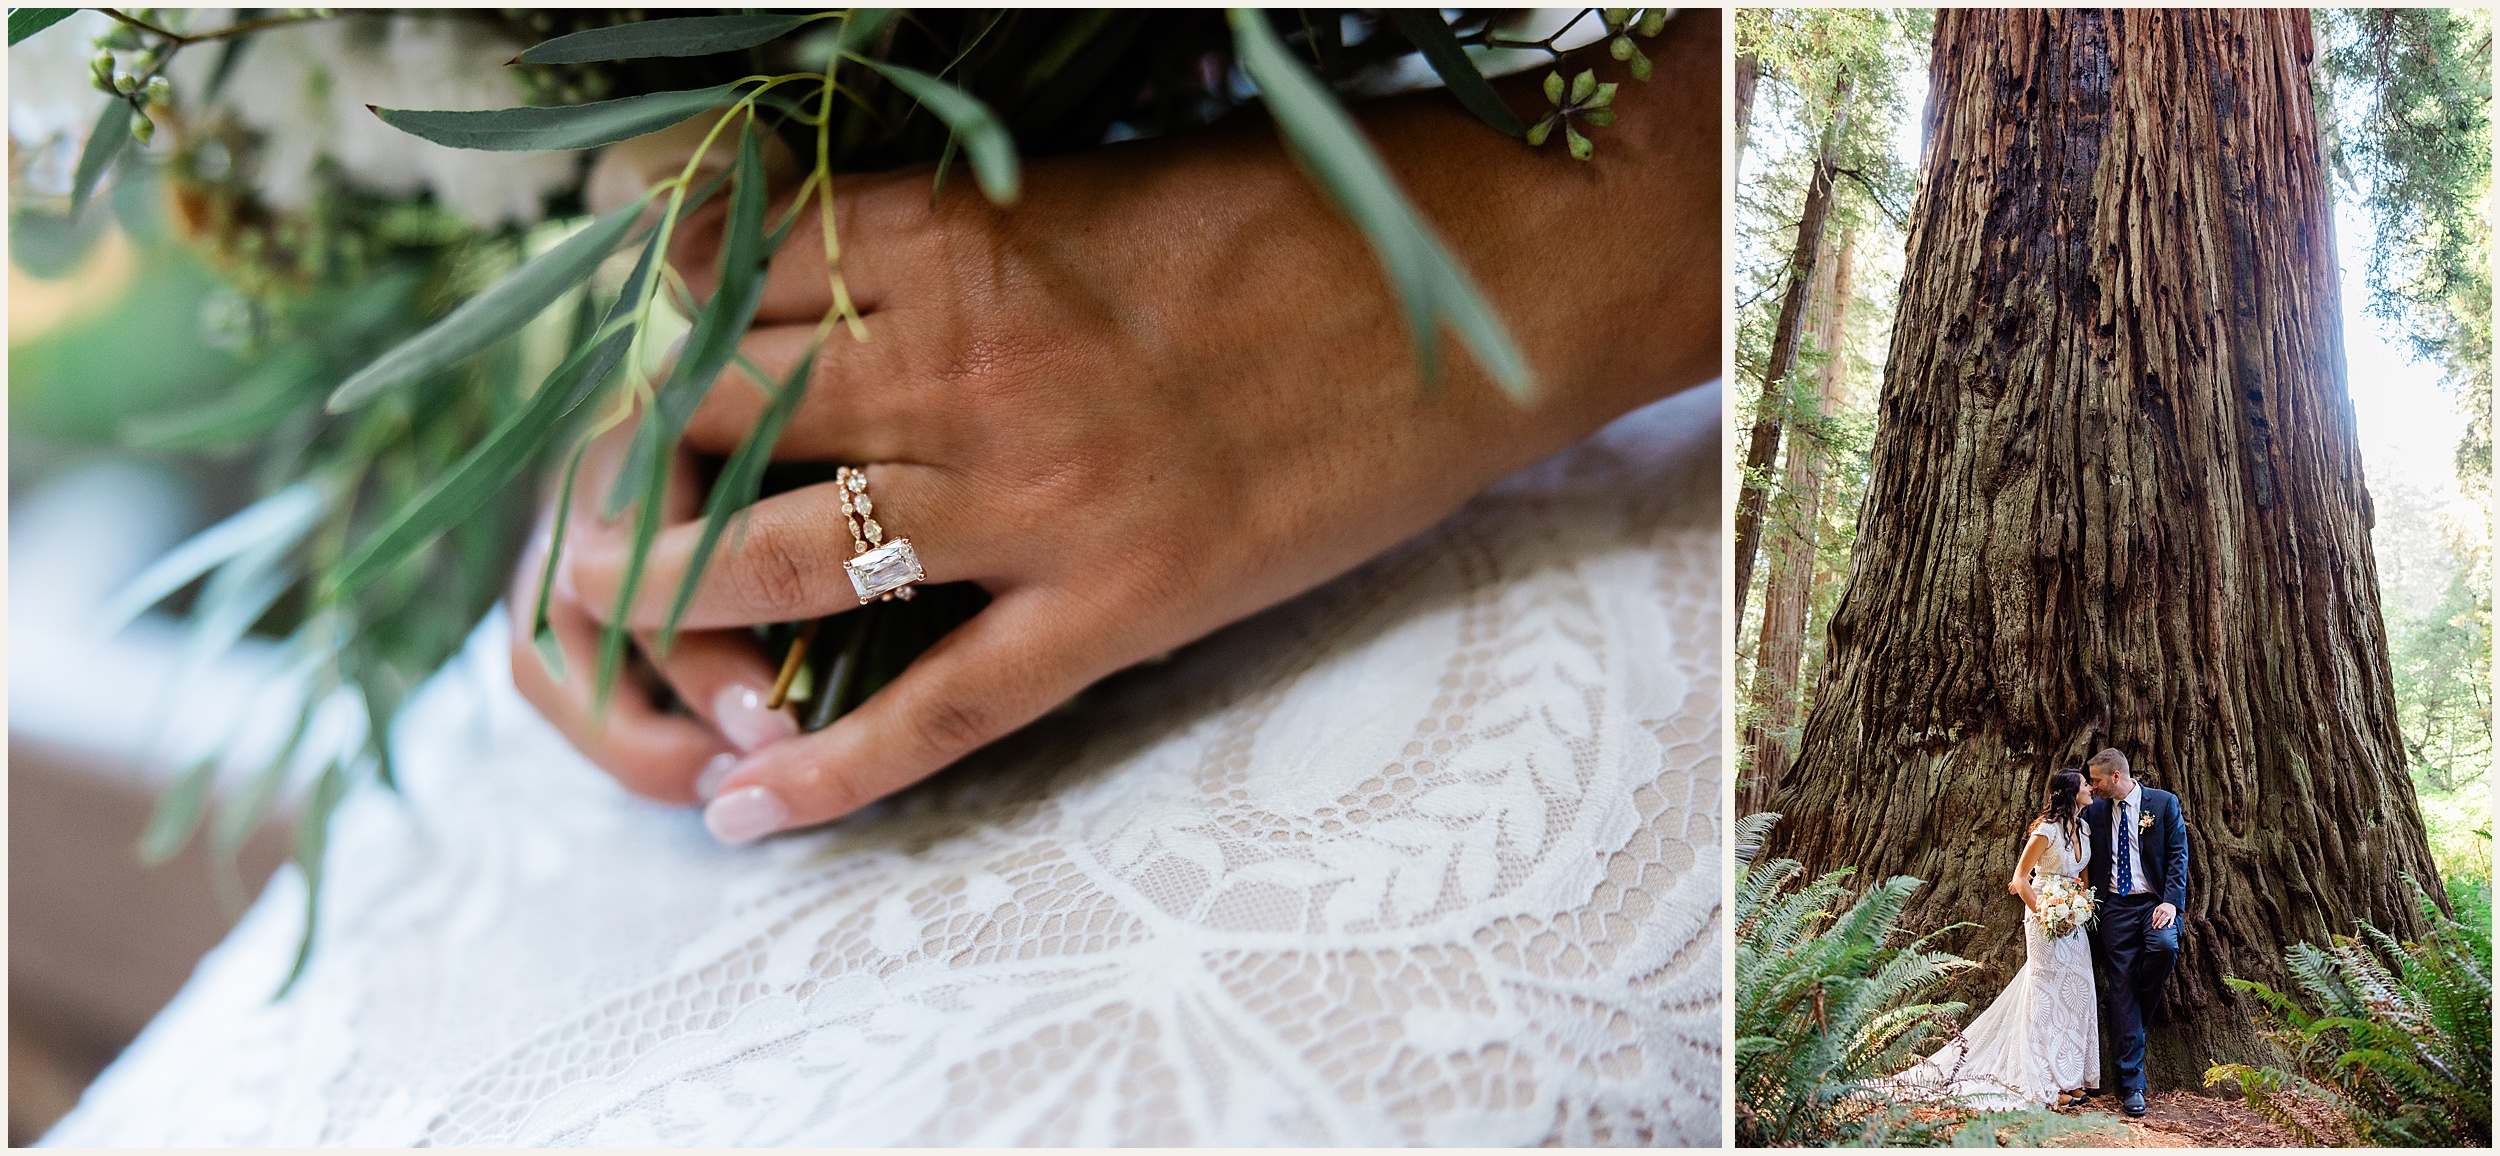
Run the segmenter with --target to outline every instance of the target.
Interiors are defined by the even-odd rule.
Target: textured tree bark
[[[2147,1064],[2156,1086],[2196,1086],[2206,1065],[2264,1054],[2225,975],[2284,985],[2283,948],[2371,923],[2402,935],[2418,931],[2403,874],[2440,893],[2401,748],[2340,334],[2337,265],[2311,101],[2306,12],[2227,10],[1939,10],[1922,176],[1854,555],[1796,766],[1773,802],[1786,815],[1773,844],[1820,869],[1852,864],[1869,880],[1903,872],[1930,881],[1908,918],[1915,928],[1982,920],[1950,946],[1989,965],[1959,983],[1960,994],[1985,1001],[2020,965],[2020,922],[2004,886],[2046,774],[2108,744],[2127,752],[2142,779],[2182,798],[2192,858],[2182,954]]]
[[[1765,475],[1777,460],[1782,431],[1782,386],[1794,366],[1808,296],[1829,210],[1840,139],[1847,129],[1852,83],[1844,74],[1832,106],[1836,110],[1821,139],[1798,230],[1755,419],[1749,437],[1746,464],[1749,478]],[[1740,486],[1735,525],[1734,621],[1743,621],[1758,549],[1759,532],[1767,498],[1767,488],[1748,482]]]
[[[1754,720],[1745,739],[1751,753],[1745,813],[1767,809],[1773,792],[1785,775],[1792,758],[1787,733],[1794,725],[1799,707],[1798,689],[1809,613],[1816,577],[1816,554],[1822,499],[1821,449],[1809,438],[1789,437],[1781,487],[1788,496],[1792,512],[1790,533],[1775,537],[1751,686]],[[1820,372],[1819,414],[1836,412],[1846,383],[1845,326],[1852,287],[1853,237],[1846,229],[1823,263],[1813,295],[1817,346],[1827,356]]]

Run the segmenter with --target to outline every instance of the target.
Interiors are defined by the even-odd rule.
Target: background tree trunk
[[[1852,83],[1844,74],[1837,87],[1833,117],[1825,129],[1810,181],[1790,263],[1789,275],[1749,439],[1746,463],[1750,478],[1766,474],[1777,461],[1782,430],[1783,386],[1794,365],[1809,293],[1828,215],[1841,138],[1847,130]],[[1767,488],[1748,481],[1740,484],[1735,526],[1734,621],[1743,621],[1758,549],[1760,527],[1767,500]]]
[[[1741,164],[1748,139],[1751,109],[1760,74],[1759,58],[1749,52],[1738,55],[1733,80],[1735,142],[1731,181],[1741,170]]]
[[[1938,11],[1922,177],[1857,543],[1797,764],[1775,799],[1774,851],[1875,879],[1903,872],[1925,880],[1911,926],[1983,921],[1948,945],[1989,965],[1960,982],[1960,995],[1988,999],[2021,962],[2020,924],[2005,885],[2046,774],[2108,744],[2127,752],[2142,780],[2181,796],[2192,855],[2183,955],[2170,987],[2172,1016],[2152,1029],[2148,1067],[2156,1086],[2196,1086],[2207,1063],[2260,1057],[2248,1005],[2224,988],[2225,975],[2284,985],[2283,948],[2371,923],[2402,935],[2419,931],[2403,874],[2441,895],[2403,756],[2369,534],[2372,519],[2345,381],[2331,213],[2311,105],[2309,16],[2299,10]]]
[[[1745,812],[1764,810],[1792,760],[1786,732],[1794,725],[1799,707],[1798,689],[1809,610],[1814,589],[1822,491],[1821,448],[1809,437],[1789,437],[1782,486],[1791,511],[1789,532],[1776,538],[1755,659],[1752,692],[1754,722],[1745,738],[1751,753]],[[1813,294],[1817,344],[1824,354],[1818,413],[1826,416],[1838,410],[1846,378],[1844,335],[1852,288],[1853,237],[1845,229],[1824,266]]]

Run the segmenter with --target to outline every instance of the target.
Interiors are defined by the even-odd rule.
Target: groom
[[[2081,813],[2090,835],[2089,881],[2094,888],[2098,919],[2090,934],[2104,1019],[2113,1033],[2123,1109],[2131,1117],[2145,1116],[2145,1009],[2159,1010],[2163,988],[2179,950],[2179,919],[2185,905],[2188,858],[2185,823],[2176,795],[2141,785],[2131,777],[2127,758],[2116,749],[2103,749],[2087,762],[2087,777],[2096,800]]]

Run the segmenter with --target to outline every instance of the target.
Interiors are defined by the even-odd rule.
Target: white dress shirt
[[[2150,893],[2141,850],[2141,839],[2145,832],[2137,827],[2142,815],[2142,786],[2137,782],[2125,798],[2116,802],[2113,821],[2126,826],[2126,850],[2129,860],[2131,884],[2130,895]]]

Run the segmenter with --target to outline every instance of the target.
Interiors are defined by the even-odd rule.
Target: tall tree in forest
[[[1760,75],[1760,59],[1754,52],[1741,52],[1736,59],[1733,82],[1735,142],[1733,153],[1735,162],[1732,166],[1731,179],[1737,179],[1741,174],[1742,161],[1751,125],[1751,116],[1755,93]]]
[[[1823,233],[1830,213],[1832,188],[1839,167],[1841,142],[1848,129],[1853,77],[1844,72],[1838,79],[1832,119],[1825,127],[1810,179],[1787,273],[1787,285],[1774,326],[1771,349],[1749,433],[1735,519],[1735,563],[1736,617],[1741,622],[1748,599],[1769,490],[1767,476],[1777,460],[1786,415],[1781,396],[1796,361],[1810,291],[1823,246]]]
[[[1747,349],[1748,326],[1740,328],[1740,365],[1757,383],[1748,411],[1745,465],[1739,488],[1735,555],[1736,619],[1743,621],[1781,445],[1793,412],[1812,405],[1814,394],[1790,379],[1798,361],[1809,293],[1823,249],[1822,234],[1835,217],[1849,217],[1842,179],[1861,196],[1893,182],[1887,138],[1866,129],[1899,101],[1892,62],[1910,34],[1925,28],[1925,13],[1878,9],[1748,9],[1737,12],[1738,54],[1756,65],[1756,84],[1773,80],[1790,93],[1817,141],[1815,157],[1797,194],[1784,267],[1778,271],[1779,307],[1760,353]],[[1743,102],[1750,144],[1753,100]]]
[[[1790,735],[1799,707],[1797,683],[1805,655],[1805,636],[1815,577],[1822,497],[1823,450],[1813,436],[1788,438],[1781,488],[1788,507],[1785,532],[1771,535],[1773,552],[1758,641],[1753,660],[1752,709],[1745,741],[1749,752],[1745,813],[1763,811],[1790,763]],[[1820,267],[1811,307],[1815,315],[1815,344],[1822,356],[1817,417],[1839,411],[1848,363],[1844,341],[1852,292],[1853,236],[1846,229]]]
[[[1982,924],[1952,947],[1989,965],[1963,981],[1967,996],[1990,997],[2022,958],[2021,927],[2003,886],[2048,772],[2108,745],[2127,751],[2142,779],[2182,798],[2193,865],[2170,1016],[2152,1029],[2148,1069],[2157,1087],[2193,1085],[2208,1064],[2258,1058],[2265,1049],[2225,975],[2285,986],[2284,947],[2349,932],[2359,920],[2407,937],[2419,928],[2404,876],[2440,894],[2398,732],[2354,423],[2344,376],[2332,217],[2312,107],[2310,18],[2304,11],[1978,9],[1937,13],[1922,173],[1855,550],[1796,763],[1775,798],[1774,852],[1876,878],[1905,873],[1926,880],[1911,925]]]
[[[2489,9],[2319,9],[2316,95],[2322,109],[2323,147],[2330,170],[2365,212],[2376,237],[2368,256],[2369,313],[2386,322],[2415,354],[2441,367],[2447,386],[2458,394],[2468,421],[2456,451],[2457,475],[2468,491],[2482,497],[2492,469],[2492,291],[2490,249],[2492,16]]]

